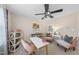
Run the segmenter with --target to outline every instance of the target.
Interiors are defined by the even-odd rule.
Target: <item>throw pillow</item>
[[[71,41],[73,37],[69,37],[68,35],[65,35],[64,40],[65,41],[69,43],[71,42],[69,41]]]

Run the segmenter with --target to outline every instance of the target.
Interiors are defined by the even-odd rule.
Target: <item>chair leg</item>
[[[59,46],[59,44],[56,45]]]
[[[73,51],[75,51],[75,47],[73,47]]]
[[[64,51],[65,51],[66,53],[67,49],[66,47]]]
[[[34,51],[33,54],[36,54]]]

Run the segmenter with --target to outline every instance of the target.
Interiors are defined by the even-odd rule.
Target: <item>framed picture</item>
[[[39,27],[39,24],[35,23],[33,23],[33,27],[31,28],[36,29],[40,28]]]

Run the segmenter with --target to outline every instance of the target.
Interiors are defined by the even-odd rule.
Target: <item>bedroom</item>
[[[62,12],[52,14],[52,16],[55,18],[51,18],[47,16],[47,18],[42,19],[44,20],[40,19],[45,15],[35,15],[35,14],[44,12],[45,11],[44,8],[44,4],[8,4],[6,5],[1,5],[1,8],[5,8],[3,9],[7,8],[8,10],[8,35],[12,32],[16,31],[17,30],[21,30],[23,35],[23,39],[29,41],[29,39],[31,36],[31,34],[33,34],[37,32],[39,33],[43,33],[45,36],[47,32],[48,33],[49,33],[53,31],[54,32],[60,32],[61,36],[64,36],[66,34],[69,36],[73,36],[73,37],[77,36],[78,38],[79,33],[78,35],[79,26],[78,28],[79,22],[78,24],[79,20],[79,7],[77,6],[79,6],[77,3],[76,5],[72,4],[49,4],[49,10],[52,11],[60,9],[64,9],[63,10]],[[66,52],[64,52],[64,49],[60,47],[57,46],[55,42],[52,42],[52,44],[49,44],[48,53],[48,55],[59,55],[63,54],[61,55],[66,54],[66,55],[70,54],[74,54],[72,55],[76,54],[79,54],[79,51],[74,50],[76,51],[69,50]],[[17,52],[13,53],[11,54],[14,55],[12,54],[17,55],[23,54],[22,55],[26,54],[23,47],[21,46],[19,50]],[[33,24],[35,23],[39,25],[37,30],[35,30],[37,29],[33,30]],[[42,54],[46,54],[42,52],[43,50],[44,49],[40,50],[40,52],[36,53],[42,55]],[[77,44],[77,47],[75,48],[79,48],[78,44],[79,44],[78,42]],[[49,25],[50,27],[53,29],[49,29]]]

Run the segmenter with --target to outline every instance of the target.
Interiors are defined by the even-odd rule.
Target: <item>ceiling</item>
[[[10,11],[14,14],[22,16],[25,16],[29,18],[36,19],[40,19],[44,16],[42,15],[37,15],[39,16],[33,14],[40,13],[44,12],[44,5],[42,4],[8,4],[7,7],[9,10]],[[63,16],[64,15],[70,14],[75,12],[79,11],[79,4],[50,4],[49,8],[50,10],[51,11],[63,8],[63,12],[51,14],[55,17],[54,18]]]

